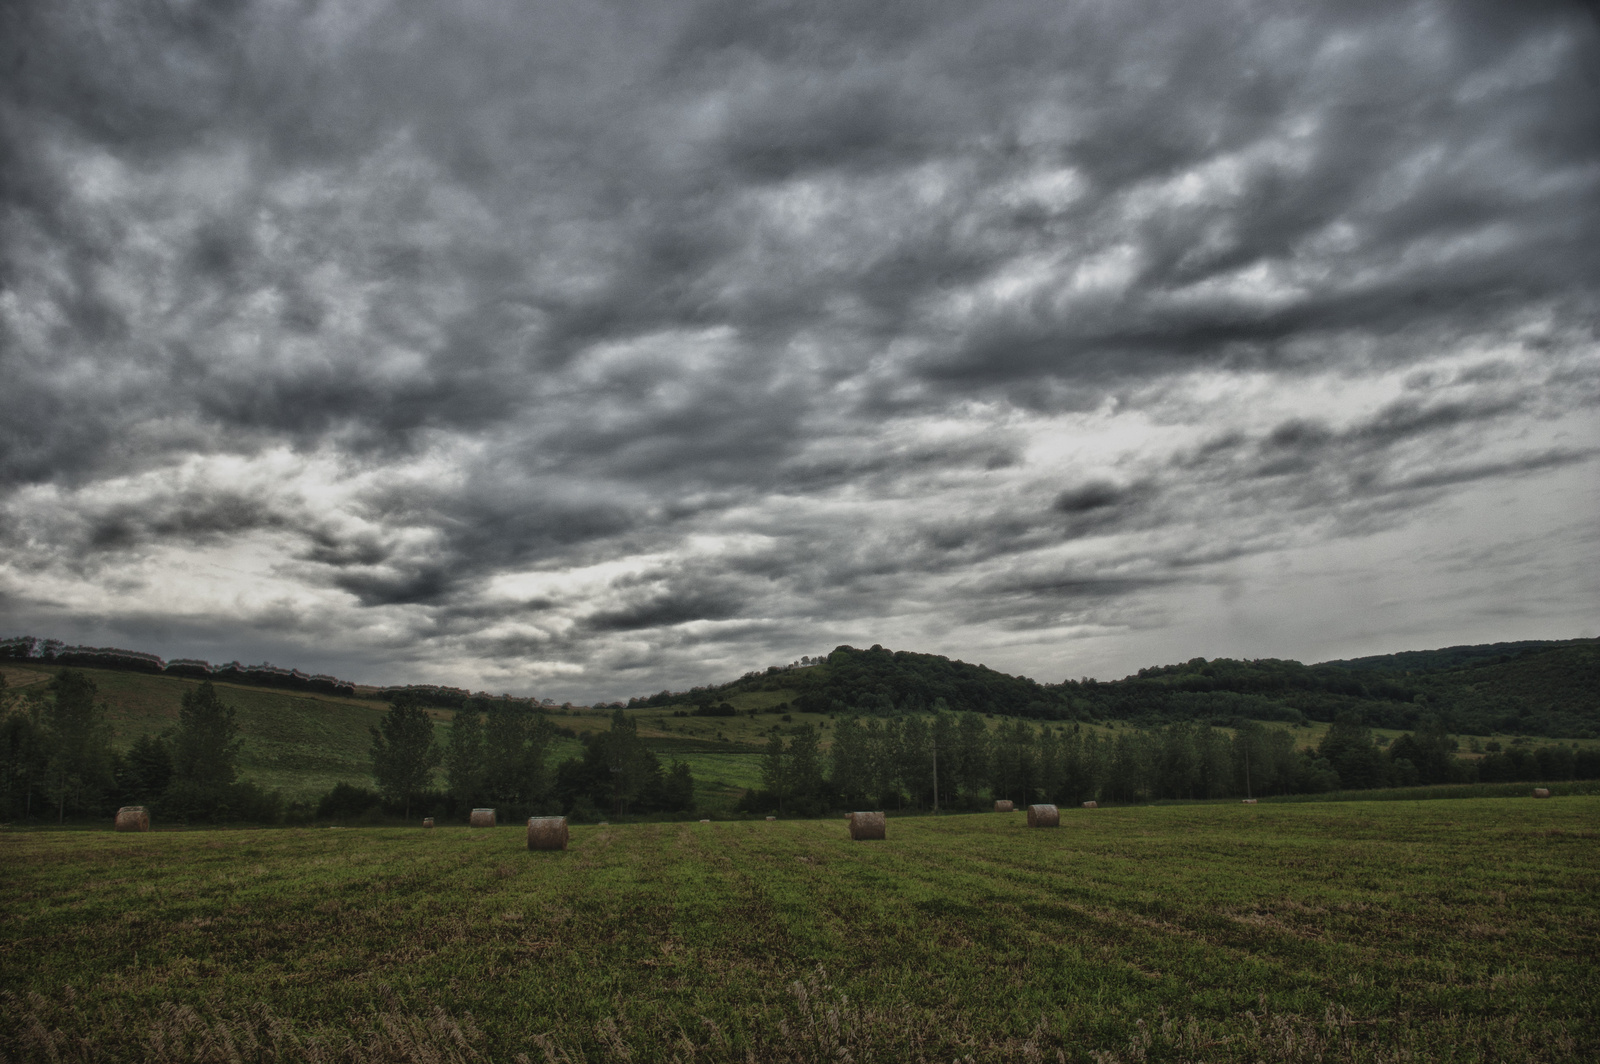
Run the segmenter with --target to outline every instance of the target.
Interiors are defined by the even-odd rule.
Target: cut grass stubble
[[[1103,809],[1045,833],[993,814],[896,820],[886,842],[856,846],[834,820],[573,827],[568,852],[526,853],[518,834],[457,828],[146,833],[23,832],[4,836],[9,906],[0,923],[7,972],[0,1049],[14,1059],[198,1060],[223,1032],[259,1047],[243,1059],[556,1060],[912,1059],[1223,1060],[1366,1060],[1408,1052],[1426,1059],[1579,1060],[1599,1049],[1594,1020],[1600,799]]]

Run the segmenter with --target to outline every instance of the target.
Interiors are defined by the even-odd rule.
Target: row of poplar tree
[[[932,716],[841,718],[833,724],[831,748],[824,759],[819,733],[808,724],[795,729],[787,741],[778,733],[770,737],[762,761],[763,787],[744,798],[744,810],[818,814],[838,807],[979,809],[998,797],[1020,803],[1224,798],[1467,781],[1477,779],[1477,766],[1456,757],[1456,741],[1433,719],[1381,748],[1368,728],[1352,715],[1338,718],[1315,749],[1297,750],[1293,732],[1244,721],[1226,729],[1195,721],[1143,729],[1124,726],[1105,733],[1074,724],[1041,727],[1013,717],[993,727],[978,714],[939,713]]]
[[[1243,721],[1225,730],[1199,721],[1145,729],[1120,726],[1107,734],[1075,724],[1041,727],[1013,717],[992,725],[980,714],[940,712],[930,716],[844,717],[833,721],[831,749],[823,754],[820,732],[808,723],[770,737],[762,758],[763,787],[746,795],[742,809],[814,816],[841,808],[979,808],[998,797],[1021,803],[1219,798],[1481,780],[1593,778],[1600,775],[1600,756],[1591,750],[1492,751],[1476,762],[1456,757],[1457,742],[1432,718],[1383,748],[1355,716],[1340,716],[1314,750],[1297,750],[1292,732]],[[611,815],[687,812],[694,807],[694,780],[686,763],[665,767],[637,735],[636,723],[618,709],[605,732],[582,736],[582,754],[550,767],[552,746],[561,733],[535,703],[474,698],[457,710],[447,743],[438,743],[433,719],[421,701],[402,694],[372,731],[371,769],[381,798],[396,813],[461,811],[479,805],[495,806],[508,817],[558,812],[589,820]],[[279,797],[237,777],[239,737],[235,713],[206,681],[184,693],[177,726],[160,735],[140,735],[126,752],[117,751],[93,680],[69,668],[44,689],[28,690],[0,719],[0,803],[6,820],[101,816],[122,804],[144,804],[173,819],[276,821],[285,813]]]
[[[583,737],[583,754],[550,767],[551,746],[560,733],[536,704],[511,700],[470,699],[456,712],[447,742],[441,746],[433,737],[434,723],[422,704],[401,695],[373,732],[373,775],[383,798],[408,818],[416,805],[457,811],[478,806],[494,807],[508,818],[559,812],[586,820],[604,816],[688,811],[694,807],[694,782],[688,765],[676,762],[667,769],[638,737],[636,724],[619,709],[613,715],[609,731]],[[445,790],[434,790],[435,769],[444,768]]]
[[[114,748],[107,710],[91,677],[68,668],[47,686],[26,689],[0,720],[0,801],[7,819],[35,820],[107,815],[121,805],[139,804],[157,808],[166,816],[186,820],[277,820],[282,810],[278,797],[238,778],[236,764],[239,742],[233,709],[221,702],[209,681],[184,693],[177,725],[164,735],[141,734],[125,752]],[[0,696],[7,693],[0,677]]]

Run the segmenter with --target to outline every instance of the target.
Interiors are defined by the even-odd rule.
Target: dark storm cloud
[[[598,612],[585,619],[589,628],[601,632],[624,632],[673,626],[697,620],[722,620],[736,615],[743,604],[736,596],[714,594],[707,591],[697,590],[687,594],[660,593],[634,597],[623,607]]]
[[[513,4],[103,2],[6,4],[0,18],[0,537],[15,556],[8,601],[56,600],[39,575],[240,542],[272,555],[259,569],[363,629],[353,660],[393,663],[422,642],[432,660],[514,654],[671,676],[919,611],[1004,628],[1048,603],[1132,601],[1202,563],[1283,544],[1304,528],[1356,529],[1400,521],[1452,488],[1585,461],[1593,448],[1553,427],[1596,402],[1592,370],[1600,268],[1600,28],[1577,4],[1167,2],[922,4],[659,2],[622,9]],[[1104,460],[1039,458],[1048,428],[1110,404],[1123,414],[1200,431]],[[1354,381],[1413,368],[1407,391],[1347,411],[1300,409],[1285,398],[1312,378]],[[1183,394],[1191,373],[1266,374],[1285,414],[1216,406]],[[254,629],[283,631],[316,611],[258,590]],[[535,569],[577,580],[514,594],[495,589]],[[1115,541],[1099,561],[1042,558]]]
[[[1076,488],[1065,491],[1055,499],[1054,508],[1067,514],[1080,514],[1116,506],[1125,498],[1126,492],[1110,482],[1104,481],[1094,481]]]
[[[181,537],[194,540],[219,539],[247,531],[286,526],[290,520],[263,501],[224,492],[189,492],[167,500],[161,511],[153,512],[146,499],[137,507],[117,507],[96,517],[88,533],[89,547],[99,550],[125,549],[145,540]]]

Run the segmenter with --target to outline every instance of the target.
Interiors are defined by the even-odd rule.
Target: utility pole
[[[1249,761],[1250,747],[1247,738],[1245,746],[1245,765],[1247,789],[1247,798],[1252,797],[1251,791],[1250,772],[1250,765]]]
[[[932,744],[933,770],[933,813],[937,815],[938,809],[938,785],[937,762],[937,748],[936,742]]]

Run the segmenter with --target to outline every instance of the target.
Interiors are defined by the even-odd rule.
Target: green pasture
[[[388,705],[368,700],[219,683],[215,685],[222,700],[236,708],[241,740],[238,764],[241,777],[282,792],[290,800],[313,800],[341,781],[370,787],[370,728],[378,724]],[[158,733],[177,724],[183,695],[201,682],[184,678],[112,670],[80,669],[95,682],[100,700],[105,703],[115,746],[124,749],[141,735]],[[19,673],[48,678],[61,670],[42,666],[6,667],[8,687],[17,685]],[[449,713],[434,712],[437,721],[448,726]],[[441,742],[449,733],[440,729]]]
[[[370,787],[370,732],[387,710],[386,702],[218,683],[221,699],[236,708],[241,738],[240,775],[293,800],[314,800],[340,782]],[[690,763],[701,793],[711,808],[729,808],[746,788],[760,785],[760,744],[779,716],[720,718],[673,718],[670,710],[630,710],[640,725],[640,734],[668,767],[674,758]],[[113,731],[113,744],[123,750],[142,734],[156,734],[177,724],[183,694],[199,684],[197,680],[114,670],[80,669],[96,683]],[[609,727],[611,709],[552,709],[551,723],[578,733],[603,731]],[[12,693],[39,688],[59,671],[57,667],[5,665],[2,672]],[[560,736],[550,744],[550,764],[584,753],[578,740]],[[447,744],[453,712],[431,708],[439,743]],[[825,725],[825,716],[800,713],[785,729],[804,721]]]
[[[1599,1057],[1600,796],[1416,802],[1168,806],[1065,811],[1061,829],[1028,830],[1020,813],[890,819],[884,842],[851,842],[843,819],[577,826],[567,852],[527,852],[520,828],[198,830],[121,836],[107,831],[16,831],[0,834],[1,1055],[16,1061],[995,1061],[1582,1061]]]

